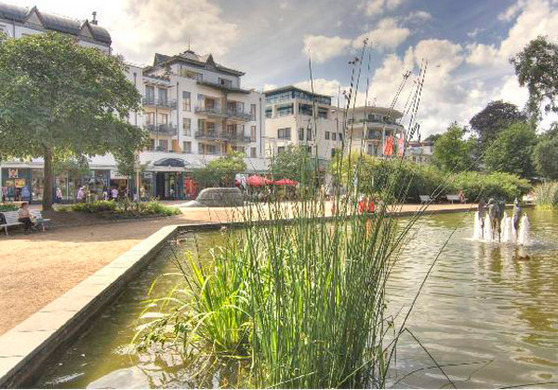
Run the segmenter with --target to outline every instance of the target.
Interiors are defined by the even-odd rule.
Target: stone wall
[[[207,188],[201,191],[195,200],[204,206],[209,207],[235,207],[244,205],[244,198],[241,192],[238,188],[218,187],[214,188]]]

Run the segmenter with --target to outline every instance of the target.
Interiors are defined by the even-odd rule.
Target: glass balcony
[[[252,120],[252,117],[250,113],[248,113],[238,110],[228,110],[227,113],[228,118],[232,119],[233,120],[243,121],[247,122]]]
[[[161,108],[168,109],[176,109],[177,105],[177,103],[176,99],[160,99],[153,97],[143,97],[142,102],[144,106]]]
[[[175,125],[171,124],[162,124],[156,125],[150,124],[146,124],[144,127],[150,132],[153,134],[163,135],[176,136],[177,134],[177,128]]]

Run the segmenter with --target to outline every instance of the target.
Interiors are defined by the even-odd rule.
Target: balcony
[[[239,110],[228,110],[227,113],[227,117],[230,119],[234,120],[247,122],[252,120],[252,115],[249,113],[244,112]]]
[[[221,138],[219,134],[215,131],[199,131],[195,133],[195,137],[196,139],[205,140],[215,141],[220,139]]]
[[[365,137],[366,139],[371,140],[380,140],[382,137],[381,132],[377,131],[368,131]]]
[[[147,130],[153,134],[159,135],[176,136],[177,134],[177,127],[172,124],[159,124],[161,125],[146,124],[145,127]]]
[[[242,133],[238,134],[236,133],[222,133],[221,135],[222,139],[232,142],[247,143],[248,143],[252,142],[251,138],[252,137],[246,136]]]
[[[143,105],[149,107],[153,107],[167,109],[176,109],[177,105],[177,103],[176,99],[160,99],[152,97],[143,97],[142,101]]]
[[[222,111],[220,107],[206,107],[199,106],[195,107],[195,112],[198,114],[205,115],[209,117],[214,117],[225,118],[226,114]]]

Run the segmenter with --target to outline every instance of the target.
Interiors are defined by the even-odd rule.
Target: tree
[[[294,180],[300,183],[309,183],[314,174],[315,166],[315,159],[311,156],[306,147],[295,145],[289,145],[285,150],[278,153],[271,158],[271,171],[275,179],[282,179],[284,178]]]
[[[235,175],[246,171],[247,166],[244,160],[244,153],[231,151],[226,155],[211,161],[203,168],[196,169],[193,173],[194,179],[200,186],[205,187],[220,187],[218,186],[230,187],[234,186],[235,180]]]
[[[441,170],[448,172],[459,172],[473,169],[473,152],[475,145],[475,140],[471,138],[472,139],[464,140],[465,130],[454,122],[441,137],[435,143],[433,154],[433,161]]]
[[[534,148],[537,142],[537,138],[536,133],[532,126],[526,123],[519,122],[511,125],[500,134],[487,151],[485,155],[485,162],[488,170],[493,171],[512,173],[524,178],[531,178],[534,174],[534,167],[532,159]]]
[[[520,121],[527,121],[526,115],[520,112],[516,105],[499,100],[490,102],[485,108],[474,116],[470,121],[471,128],[478,135],[480,150],[484,152],[498,136],[500,132],[508,127],[513,123]]]
[[[534,149],[534,161],[537,172],[546,178],[553,180],[558,180],[558,136],[541,140]]]
[[[439,133],[435,133],[437,134],[432,134],[428,136],[428,137],[424,139],[424,142],[430,142],[434,144],[435,144],[438,139],[443,135]]]
[[[535,119],[540,119],[541,104],[545,103],[544,108],[544,113],[553,112],[558,112],[558,102],[556,99],[558,95],[558,45],[550,42],[543,36],[539,36],[528,44],[523,50],[509,61],[514,65],[520,87],[527,86],[529,94],[529,99],[527,105],[528,110]]]
[[[53,159],[63,160],[72,157],[102,155],[111,152],[118,158],[130,151],[142,148],[148,136],[145,131],[128,123],[127,118],[130,111],[139,111],[141,96],[125,76],[126,67],[121,58],[107,55],[96,49],[81,47],[72,39],[61,34],[51,32],[14,39],[0,38],[0,157],[16,158],[42,157],[44,161],[44,185],[43,210],[52,209],[53,175]]]

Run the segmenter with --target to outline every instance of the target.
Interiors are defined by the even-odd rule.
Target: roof
[[[94,40],[110,45],[112,43],[110,35],[106,29],[86,20],[82,22],[76,19],[49,13],[41,12],[35,7],[30,8],[7,4],[0,2],[0,19],[5,19],[20,23],[25,23],[32,14],[35,12],[43,27],[47,30],[55,31],[76,36],[86,37],[82,32],[85,27],[89,28],[92,36]]]
[[[372,106],[361,106],[359,107],[349,109],[349,115],[356,113],[362,113],[366,112],[368,114],[373,113],[387,115],[394,119],[402,118],[403,113],[395,109],[386,107]]]
[[[296,87],[292,85],[288,85],[288,86],[281,87],[266,91],[264,91],[265,96],[294,90],[302,92],[318,97],[322,97],[330,99],[331,97],[332,96],[321,94],[315,93]]]
[[[158,53],[155,54],[154,63],[153,67],[168,65],[175,63],[184,63],[204,68],[212,68],[217,71],[235,76],[242,76],[246,73],[226,67],[214,61],[212,54],[204,55],[200,55],[191,50],[186,51],[172,56],[170,56]]]

